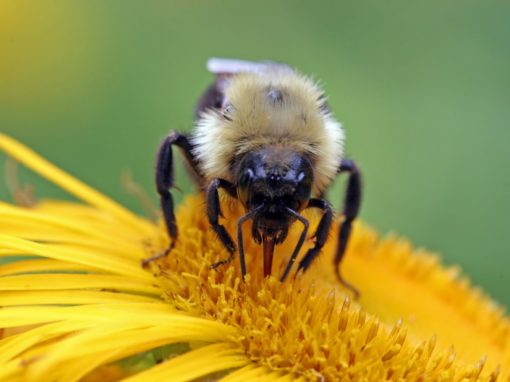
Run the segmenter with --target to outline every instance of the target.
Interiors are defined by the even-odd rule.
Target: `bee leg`
[[[162,252],[156,254],[150,257],[143,259],[142,258],[141,264],[144,269],[148,268],[149,264],[160,259],[161,258],[166,257],[173,247],[173,242],[169,247]]]
[[[172,244],[164,251],[149,258],[142,260],[142,266],[145,268],[152,262],[166,256],[171,250],[178,235],[178,229],[175,221],[174,206],[172,195],[169,190],[174,186],[173,165],[173,158],[172,145],[175,145],[181,149],[192,172],[195,177],[200,177],[196,162],[192,152],[192,146],[189,141],[187,136],[174,132],[163,140],[157,156],[156,167],[156,185],[157,191],[160,197],[160,204],[168,234],[172,240]]]
[[[335,271],[339,282],[345,286],[353,292],[357,299],[359,296],[359,291],[354,287],[344,280],[340,272],[339,265],[345,253],[350,235],[353,220],[357,217],[360,206],[362,193],[361,180],[361,175],[354,161],[346,159],[343,159],[340,165],[338,173],[348,172],[349,176],[344,204],[344,220],[341,225],[339,231],[339,236],[334,263]]]
[[[210,184],[206,192],[207,214],[209,222],[211,226],[229,253],[229,257],[227,259],[221,260],[211,265],[213,269],[225,264],[230,263],[233,259],[236,247],[231,237],[223,225],[219,224],[219,216],[223,217],[221,209],[218,191],[219,187],[225,189],[230,195],[235,196],[235,186],[229,182],[223,179],[215,178]]]
[[[174,186],[173,153],[172,150],[172,145],[179,147],[183,153],[187,163],[194,177],[201,177],[197,167],[197,162],[192,152],[192,146],[187,136],[173,131],[162,143],[157,157],[156,170],[156,183],[157,191],[160,196],[160,201],[168,233],[172,239],[177,239],[178,231],[175,221],[173,198],[169,190]]]
[[[296,273],[301,270],[306,271],[307,269],[320,252],[326,242],[331,226],[333,215],[332,209],[326,200],[314,198],[309,201],[307,208],[317,208],[322,210],[323,214],[316,231],[314,235],[315,239],[315,243],[314,247],[310,248],[300,262]]]
[[[304,226],[303,230],[291,256],[288,262],[283,274],[280,279],[281,282],[285,281],[286,278],[299,253],[306,238],[309,228],[309,224],[308,220],[303,217],[299,214],[290,208],[286,207],[287,211],[296,217]],[[301,263],[300,266],[301,268]]]
[[[244,246],[242,226],[247,220],[252,219],[255,214],[262,208],[262,205],[242,216],[238,221],[237,226],[237,235],[239,250],[239,254],[241,270],[243,281],[246,275],[246,266],[244,250]],[[233,252],[229,258],[229,261],[231,261],[233,257]]]

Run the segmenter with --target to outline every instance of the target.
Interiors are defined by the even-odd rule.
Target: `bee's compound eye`
[[[241,170],[240,175],[238,179],[237,190],[238,198],[243,205],[247,208],[250,198],[250,189],[253,182],[254,176],[255,178],[255,173],[253,169],[249,167],[244,168],[246,169]]]
[[[303,162],[304,169],[297,174],[296,179],[296,189],[294,195],[294,200],[298,205],[297,210],[300,210],[305,207],[311,195],[312,184],[313,180],[313,175],[311,167],[308,162]]]
[[[238,183],[240,187],[248,187],[249,184],[251,184],[255,176],[253,169],[249,168],[245,168],[241,173]]]

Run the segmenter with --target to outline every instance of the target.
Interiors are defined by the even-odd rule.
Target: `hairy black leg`
[[[306,238],[309,228],[309,224],[308,220],[290,208],[286,207],[287,211],[290,213],[304,225],[304,227],[297,244],[288,262],[283,274],[280,279],[281,282],[285,281],[285,280],[297,257],[299,253]]]
[[[219,224],[219,218],[222,214],[221,209],[218,191],[219,187],[225,189],[231,196],[235,196],[235,186],[226,180],[217,178],[211,181],[206,193],[207,213],[210,224],[213,229],[214,230],[225,247],[230,253],[228,258],[217,262],[211,265],[211,268],[216,268],[221,265],[229,263],[233,260],[234,254],[236,247],[231,237],[223,225]]]
[[[156,169],[156,183],[157,191],[160,196],[160,203],[168,233],[172,239],[176,239],[178,235],[178,229],[175,220],[173,199],[170,190],[174,185],[173,155],[172,148],[173,145],[178,146],[181,150],[195,176],[200,176],[197,167],[197,163],[192,151],[192,147],[187,136],[174,132],[165,138],[161,145],[157,158]]]
[[[300,262],[297,272],[301,270],[306,271],[313,261],[321,251],[326,242],[331,226],[333,215],[331,207],[326,200],[314,198],[309,201],[307,208],[317,208],[323,210],[323,215],[318,225],[314,235],[315,239],[315,243],[314,247],[310,248]]]
[[[178,229],[175,221],[174,206],[173,199],[169,189],[174,186],[173,159],[172,145],[176,145],[182,152],[186,160],[189,169],[196,180],[201,179],[196,160],[192,151],[192,146],[187,136],[173,131],[169,136],[164,139],[161,145],[157,156],[156,167],[156,185],[157,191],[160,197],[160,204],[168,234],[172,239],[171,246],[163,252],[142,260],[142,267],[147,267],[150,263],[159,259],[167,255],[171,250],[178,235]]]
[[[241,270],[243,281],[246,275],[246,266],[244,250],[244,244],[242,228],[243,224],[248,220],[253,218],[259,211],[264,205],[260,205],[260,206],[252,210],[243,216],[238,220],[237,227],[237,235],[239,250],[239,254]],[[231,253],[231,257],[233,256]]]
[[[343,279],[343,278],[340,272],[339,265],[345,253],[349,239],[353,220],[357,217],[360,207],[362,192],[361,179],[361,175],[355,163],[351,160],[343,159],[339,168],[339,173],[348,172],[349,176],[346,193],[344,201],[344,211],[343,209],[344,220],[341,225],[339,231],[339,236],[334,263],[335,270],[337,277],[340,282],[354,293],[357,298],[359,295],[359,291]]]

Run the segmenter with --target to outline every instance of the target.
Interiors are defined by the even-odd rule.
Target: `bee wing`
[[[210,58],[207,62],[207,67],[208,71],[219,76],[227,76],[243,72],[254,73],[281,72],[294,72],[293,68],[286,64],[269,61],[254,62],[235,59],[215,58]]]

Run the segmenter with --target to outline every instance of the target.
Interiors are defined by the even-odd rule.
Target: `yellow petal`
[[[80,359],[74,359],[70,362],[64,363],[66,366],[59,369],[57,366],[56,370],[53,370],[47,375],[55,381],[68,382],[76,382],[81,381],[83,377],[95,370],[97,371],[101,365],[107,365],[110,360],[119,358],[118,353],[120,353],[120,349],[115,349],[107,352],[98,353],[93,357],[88,357]],[[99,374],[93,381],[98,381],[103,382],[105,377],[104,375]],[[37,378],[38,370],[32,373]],[[122,376],[121,369],[117,373],[117,375]],[[96,379],[98,376],[102,379]]]
[[[148,370],[128,378],[123,381],[128,382],[163,381],[171,381],[176,382],[193,380],[215,372],[239,367],[248,364],[249,360],[244,354],[228,345],[218,344],[214,344],[190,351],[184,354],[162,363]]]
[[[6,249],[21,251],[26,254],[46,257],[85,265],[117,274],[121,274],[140,279],[149,280],[153,277],[141,268],[139,261],[127,261],[114,254],[106,255],[98,251],[88,250],[84,248],[73,248],[72,246],[65,248],[51,244],[40,244],[30,241],[4,235],[0,235],[0,246]]]
[[[257,381],[277,381],[282,382],[287,381],[291,382],[292,381],[297,382],[307,380],[303,377],[298,377],[298,376],[286,373],[276,373],[265,367],[258,367],[253,364],[249,365],[244,367],[230,373],[226,376],[221,379],[220,378],[220,382],[234,382]]]
[[[0,276],[4,276],[22,273],[26,273],[50,271],[56,272],[61,271],[72,271],[79,272],[95,270],[95,268],[84,265],[72,263],[64,261],[49,259],[37,259],[33,260],[20,260],[0,265]],[[0,283],[0,290],[2,289]]]
[[[33,291],[21,294],[17,291],[9,292],[0,292],[0,306],[41,305],[76,305],[89,304],[110,303],[143,302],[151,302],[158,301],[154,298],[131,294],[121,293],[117,293],[102,291],[94,291],[72,290],[65,289],[63,290],[51,290]]]
[[[74,320],[78,321],[91,322],[95,324],[101,323],[120,324],[137,324],[142,323],[147,326],[159,324],[166,324],[170,318],[175,321],[182,320],[189,323],[198,325],[204,323],[203,319],[196,318],[183,314],[177,314],[175,310],[168,304],[162,302],[152,303],[119,303],[113,304],[93,304],[76,306],[64,307],[53,306],[7,307],[0,309],[0,327],[11,327],[41,324],[54,321],[61,321]],[[212,321],[206,320],[207,323],[211,322],[215,329],[229,327]],[[225,335],[225,331],[220,331],[218,335]]]
[[[60,339],[58,343],[51,347],[37,347],[23,355],[22,359],[37,359],[29,365],[25,373],[30,377],[43,375],[50,380],[73,380],[84,375],[98,366],[164,345],[178,342],[201,341],[216,341],[231,336],[231,328],[215,322],[166,311],[164,315],[158,317],[157,310],[147,316],[147,321],[136,317],[125,318],[116,315],[114,310],[107,306],[102,309],[98,305],[99,310],[111,319],[101,322],[96,320],[94,325],[87,328],[83,326],[81,330],[73,335]],[[73,315],[74,319],[90,324],[86,313],[79,316]],[[28,336],[27,332],[19,336]],[[41,331],[42,327],[33,330]],[[63,365],[69,365],[68,369]]]
[[[23,381],[23,379],[20,373],[22,366],[20,366],[18,361],[13,361],[9,362],[3,363],[1,368],[0,369],[0,380],[3,381],[15,382],[18,381]]]
[[[220,379],[220,382],[242,382],[252,380],[256,380],[265,374],[269,373],[268,369],[261,367],[257,367],[256,364],[251,363],[230,373],[224,377]]]
[[[86,365],[85,359],[83,362],[79,362],[76,366],[65,368],[69,371],[62,376],[63,381],[70,382],[80,381],[81,382],[116,382],[131,374],[130,372],[125,370],[121,365],[112,364],[102,365],[92,370],[89,370],[91,365]]]
[[[61,239],[65,239],[67,233],[74,233],[73,237],[83,237],[94,243],[108,244],[107,248],[128,252],[132,251],[133,245],[127,245],[130,240],[125,237],[119,238],[109,232],[101,231],[90,224],[90,222],[85,223],[74,218],[67,218],[41,213],[33,209],[28,210],[24,208],[11,206],[5,203],[0,203],[0,226],[3,234],[8,235],[7,230],[12,230],[17,227],[16,233],[20,234],[20,237],[36,234],[42,230],[46,231],[50,228],[59,233]],[[139,239],[135,235],[131,235],[131,240],[139,247]],[[34,225],[33,231],[29,229],[31,224]],[[3,223],[6,227],[1,227]]]
[[[88,327],[92,324],[81,321],[83,322],[69,322],[63,323],[61,322],[44,325],[30,329],[26,331],[0,340],[0,362],[3,364],[8,361],[35,346],[39,343],[43,343],[57,337],[59,337]]]
[[[16,275],[3,277],[0,287],[0,291],[11,291],[22,290],[26,291],[39,290],[62,290],[85,289],[99,289],[131,291],[155,295],[157,296],[161,293],[159,289],[151,285],[141,281],[120,276],[112,275],[86,274],[33,274],[29,275]]]

